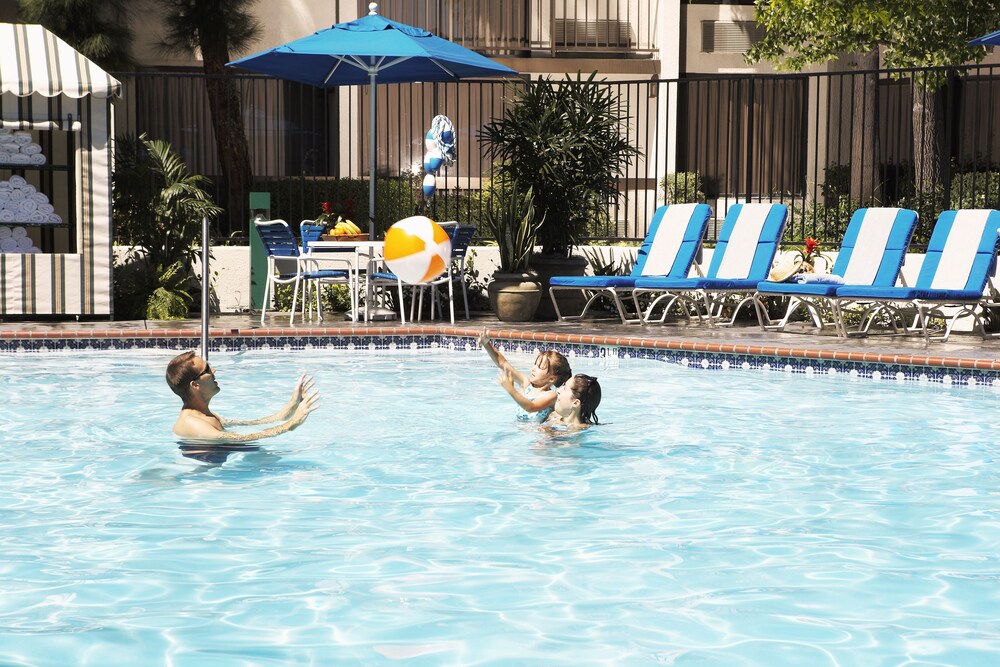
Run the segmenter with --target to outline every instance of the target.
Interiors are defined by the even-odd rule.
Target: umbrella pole
[[[376,114],[377,89],[376,84],[376,73],[374,70],[369,73],[370,79],[370,157],[369,212],[369,239],[375,241],[375,210],[376,188],[375,178],[377,161],[376,154],[377,139]]]
[[[207,216],[203,216],[202,227],[202,278],[201,313],[201,356],[206,362],[208,361],[209,303],[209,225]]]

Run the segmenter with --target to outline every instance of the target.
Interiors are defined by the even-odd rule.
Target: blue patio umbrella
[[[969,41],[968,44],[972,46],[991,46],[1000,45],[1000,30],[996,31]]]
[[[370,116],[370,158],[374,163],[376,152],[376,84],[455,81],[464,78],[479,78],[518,75],[516,71],[422,29],[392,21],[377,14],[377,3],[369,4],[370,14],[357,20],[338,24],[313,34],[232,62],[227,65],[319,87],[369,84],[371,93]],[[375,180],[373,163],[370,169],[369,198],[369,236],[374,239]]]

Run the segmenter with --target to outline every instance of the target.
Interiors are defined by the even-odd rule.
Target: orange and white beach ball
[[[413,216],[394,223],[385,233],[384,258],[389,269],[404,282],[410,284],[418,284],[427,282],[439,276],[446,270],[451,252],[451,241],[447,232],[430,218],[423,216]]]

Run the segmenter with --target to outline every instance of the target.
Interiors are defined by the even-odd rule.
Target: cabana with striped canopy
[[[30,141],[45,157],[30,163],[10,163],[10,155],[0,156],[0,191],[22,184],[27,192],[44,194],[56,216],[44,219],[18,214],[14,220],[0,219],[0,229],[23,229],[40,252],[19,252],[8,247],[0,255],[0,317],[20,315],[112,315],[111,144],[114,99],[121,94],[121,84],[54,34],[39,25],[0,23],[0,150],[8,137]]]

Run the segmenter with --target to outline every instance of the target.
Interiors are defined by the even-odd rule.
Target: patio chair
[[[352,318],[357,313],[359,300],[358,287],[360,280],[360,270],[348,259],[337,259],[330,256],[333,252],[348,253],[354,253],[354,248],[346,247],[342,250],[334,251],[328,248],[314,254],[310,246],[313,242],[320,241],[327,226],[314,220],[305,219],[300,222],[300,232],[301,252],[304,260],[308,260],[310,270],[319,270],[322,264],[335,262],[339,265],[344,265],[349,274],[349,289]],[[339,279],[319,279],[315,282],[319,283],[318,287],[324,284],[343,282]]]
[[[861,303],[868,305],[854,334],[866,334],[878,313],[887,312],[895,318],[914,317],[905,332],[922,334],[926,346],[932,341],[930,323],[932,317],[945,320],[943,332],[936,340],[947,341],[958,318],[972,316],[982,336],[988,337],[979,307],[998,307],[996,287],[990,284],[990,295],[983,294],[995,269],[1000,227],[1000,211],[980,209],[942,211],[936,223],[914,287],[845,285],[837,289],[838,307],[842,313],[844,304]],[[954,312],[945,312],[948,307],[954,307]]]
[[[584,319],[591,306],[603,298],[611,299],[623,324],[642,322],[642,314],[638,303],[633,294],[636,281],[643,277],[687,278],[704,235],[711,209],[707,204],[675,204],[659,207],[655,212],[645,239],[638,252],[635,264],[629,276],[555,276],[550,279],[549,294],[559,321]],[[564,315],[560,310],[555,294],[560,291],[581,291],[587,299],[580,315]],[[631,297],[636,313],[636,318],[628,318],[622,297]]]
[[[801,308],[806,310],[817,327],[822,330],[826,324],[833,324],[838,335],[846,335],[835,302],[838,288],[844,285],[891,287],[896,284],[918,216],[916,212],[907,208],[859,208],[852,216],[830,275],[841,279],[838,283],[833,280],[818,282],[784,282],[762,281],[757,288],[759,295],[790,297],[784,316],[776,322],[772,322],[761,300],[755,300],[759,324],[763,330],[784,331],[793,314]],[[802,279],[811,277],[807,273]]]
[[[340,282],[350,285],[351,278],[349,270],[311,269],[311,260],[302,257],[299,244],[285,220],[271,220],[269,221],[253,221],[264,246],[268,259],[265,290],[261,312],[261,324],[263,325],[268,304],[273,296],[273,286],[280,284],[293,284],[293,298],[289,324],[293,324],[301,285],[303,293],[303,311],[308,291],[307,286],[314,281],[325,281]],[[322,317],[320,293],[316,290],[316,301],[318,317]]]
[[[430,318],[435,319],[435,309],[438,304],[438,288],[447,285],[451,324],[455,324],[455,310],[454,303],[456,282],[460,286],[463,298],[466,319],[470,319],[470,313],[465,276],[466,260],[468,249],[477,230],[476,226],[464,226],[455,222],[440,224],[448,232],[451,239],[451,253],[446,272],[436,279],[427,283],[415,286],[414,298],[411,304],[411,320],[413,320],[413,305],[417,305],[416,321],[422,319],[423,297],[426,287],[431,288],[430,305],[431,309]]]
[[[642,317],[645,322],[653,321],[652,316],[662,301],[667,300],[659,322],[664,321],[671,306],[675,303],[681,303],[686,310],[704,305],[704,316],[711,325],[732,326],[743,306],[755,299],[757,284],[766,278],[778,247],[788,214],[788,207],[782,204],[758,203],[732,205],[727,213],[705,277],[644,277],[636,280],[633,297],[649,292],[662,292],[648,307]],[[746,295],[735,307],[728,321],[721,320],[729,295]]]

